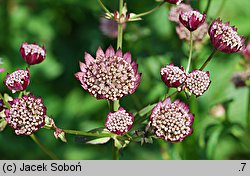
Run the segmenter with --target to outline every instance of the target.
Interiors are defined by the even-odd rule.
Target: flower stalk
[[[162,2],[157,5],[157,6],[150,10],[146,12],[141,13],[133,16],[133,18],[138,18],[144,16],[145,16],[152,13],[160,8],[166,1],[162,1]]]
[[[30,136],[33,141],[41,148],[43,152],[47,154],[50,158],[54,160],[58,160],[59,158],[51,151],[33,134],[30,135]]]
[[[199,70],[202,71],[207,65],[213,57],[217,51],[218,50],[214,49],[207,59],[200,68]]]
[[[193,43],[193,39],[192,35],[193,37],[193,33],[194,32],[190,31],[190,49],[189,53],[188,64],[186,69],[186,73],[188,73],[190,68],[192,57]]]

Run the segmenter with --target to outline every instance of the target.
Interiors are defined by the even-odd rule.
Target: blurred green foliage
[[[103,11],[95,0],[39,0],[35,1],[23,0],[0,0],[0,56],[3,60],[6,71],[0,74],[0,79],[2,83],[7,72],[11,72],[17,68],[25,68],[26,66],[19,53],[19,48],[22,42],[26,41],[30,43],[35,42],[46,47],[47,53],[46,60],[41,64],[33,66],[31,70],[31,83],[28,88],[34,95],[42,97],[48,110],[47,114],[53,117],[58,127],[65,129],[74,129],[86,131],[94,128],[103,127],[108,110],[108,103],[103,100],[97,100],[82,89],[79,82],[74,78],[74,74],[79,70],[79,60],[83,62],[83,56],[85,51],[94,55],[99,46],[105,49],[110,45],[116,46],[116,40],[108,38],[102,34],[99,28],[100,17],[104,15]],[[250,153],[249,136],[246,132],[247,98],[248,92],[246,88],[236,89],[230,81],[232,74],[240,69],[239,63],[242,58],[241,54],[229,54],[218,53],[206,69],[210,71],[212,83],[208,91],[196,101],[194,97],[187,101],[182,93],[179,98],[191,104],[191,112],[195,114],[194,133],[182,142],[173,144],[158,140],[154,140],[154,144],[148,144],[132,143],[121,152],[121,159],[250,159]],[[180,65],[186,66],[187,60],[188,46],[186,42],[180,41],[175,31],[175,24],[169,21],[167,17],[170,5],[168,4],[152,14],[144,17],[142,21],[127,24],[124,36],[124,46],[123,51],[130,51],[139,65],[139,70],[143,73],[141,84],[135,94],[126,97],[121,100],[121,105],[129,111],[134,112],[148,105],[159,101],[166,92],[166,87],[161,81],[159,71],[161,67],[171,62]],[[35,134],[61,159],[112,159],[112,142],[102,145],[93,145],[76,142],[74,135],[67,135],[68,143],[63,143],[54,139],[52,131],[42,129]],[[11,128],[7,127],[0,135],[0,159],[49,159],[28,136],[16,136]],[[218,17],[218,10],[223,21],[229,21],[238,28],[239,34],[250,37],[250,14],[249,9],[250,1],[242,0],[235,1],[227,0],[219,10],[222,1],[213,0],[208,15],[210,21]],[[140,13],[149,10],[158,4],[153,0],[146,0],[142,4],[141,0],[126,0],[130,12]],[[213,49],[206,35],[206,42],[194,54],[196,58],[195,65],[199,67]],[[228,110],[228,121],[213,117],[209,112],[212,106],[219,103],[225,103]],[[112,12],[118,8],[118,0],[102,0]],[[191,0],[193,7],[205,11],[206,1],[199,1],[200,8],[196,0]],[[2,84],[1,91],[11,93]]]

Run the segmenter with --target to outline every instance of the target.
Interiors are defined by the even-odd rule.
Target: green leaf
[[[155,106],[157,104],[152,104],[154,105],[149,105],[139,111],[138,114],[139,116],[143,116],[150,112]]]
[[[223,126],[220,125],[216,127],[213,132],[210,136],[207,143],[207,155],[208,159],[212,159],[217,145],[221,135],[223,131]]]
[[[112,137],[105,137],[96,139],[86,142],[88,144],[95,144],[93,145],[99,144],[103,144],[107,143],[110,139]]]

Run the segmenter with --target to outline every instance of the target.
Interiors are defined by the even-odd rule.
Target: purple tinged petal
[[[123,57],[128,63],[131,63],[132,59],[131,54],[130,52],[126,52]]]
[[[123,57],[122,50],[120,48],[116,53],[115,55],[118,57],[122,58]]]
[[[96,57],[104,57],[105,56],[104,52],[101,47],[99,47],[96,53]]]
[[[82,72],[86,72],[86,66],[83,62],[79,62],[80,68],[80,69]]]
[[[108,49],[107,49],[105,53],[106,57],[113,57],[115,54],[114,48],[110,45]]]
[[[84,57],[86,65],[88,65],[88,66],[92,64],[93,62],[94,64],[94,59],[89,53],[85,52],[85,56]]]

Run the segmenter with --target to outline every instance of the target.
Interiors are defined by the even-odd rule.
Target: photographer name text
[[[49,171],[60,172],[82,172],[82,166],[81,162],[77,162],[76,164],[72,164],[62,163],[53,162],[49,164],[42,163],[36,164],[30,164],[22,162],[17,164],[12,162],[13,163],[3,163],[2,167],[2,171],[5,173],[9,173],[24,172],[45,172]]]

